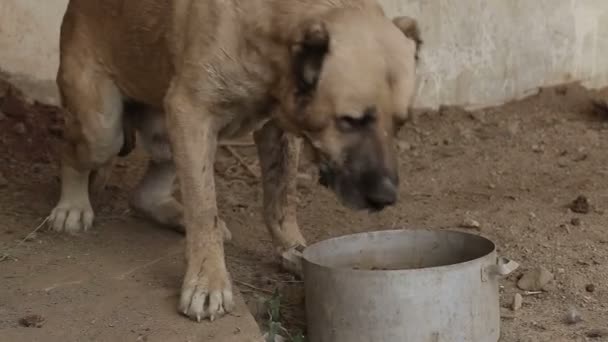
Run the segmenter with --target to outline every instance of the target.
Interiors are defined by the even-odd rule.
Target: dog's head
[[[402,17],[391,20],[382,15],[366,13],[354,10],[339,10],[319,20],[306,23],[298,29],[291,50],[291,79],[282,100],[280,120],[287,128],[305,138],[313,150],[319,167],[321,183],[334,191],[346,206],[356,209],[380,210],[396,202],[398,194],[398,173],[394,141],[394,136],[407,117],[415,86],[415,69],[419,40],[416,22],[410,18]]]

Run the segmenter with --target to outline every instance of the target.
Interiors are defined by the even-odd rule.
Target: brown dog
[[[390,21],[374,0],[103,0],[70,0],[61,31],[61,63],[57,80],[67,114],[64,134],[66,143],[62,151],[62,188],[60,200],[49,220],[56,231],[75,232],[88,229],[94,220],[88,190],[90,173],[108,163],[115,155],[129,153],[136,128],[152,158],[147,173],[135,192],[132,205],[160,223],[185,227],[187,234],[187,267],[179,307],[191,319],[216,318],[234,307],[230,278],[225,265],[222,238],[223,221],[217,215],[213,165],[219,138],[236,136],[253,131],[263,172],[264,217],[279,254],[306,243],[297,225],[294,201],[299,147],[296,137],[301,137],[314,149],[323,184],[334,190],[345,204],[356,209],[379,210],[397,201],[398,175],[392,137],[406,117],[414,93],[417,34],[416,21],[403,17]],[[182,189],[183,208],[171,195],[176,172]]]

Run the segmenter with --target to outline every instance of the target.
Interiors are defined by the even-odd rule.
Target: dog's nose
[[[368,203],[371,208],[377,210],[381,210],[396,203],[398,196],[398,187],[396,183],[388,177],[383,177],[371,190],[370,192],[366,194],[366,199]]]

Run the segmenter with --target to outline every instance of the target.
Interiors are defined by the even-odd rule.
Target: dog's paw
[[[163,226],[169,227],[180,232],[185,232],[183,221],[183,208],[181,204],[173,198],[164,199],[156,201],[153,201],[149,199],[143,199],[139,197],[134,197],[130,202],[130,207],[137,216],[141,216],[151,220]]]
[[[86,231],[92,227],[94,219],[94,213],[90,203],[72,203],[69,201],[61,201],[52,211],[49,217],[48,222],[49,226],[54,230],[60,232],[65,232],[73,234],[83,231]]]
[[[183,285],[179,306],[180,312],[192,319],[200,322],[205,319],[212,321],[230,312],[234,309],[234,305],[233,294],[229,275],[226,269],[225,264],[221,257],[215,255],[204,258],[200,258],[201,262],[189,262],[187,273]]]

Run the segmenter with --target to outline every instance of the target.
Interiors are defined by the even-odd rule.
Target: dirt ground
[[[520,262],[520,269],[502,282],[502,342],[608,341],[608,138],[608,114],[595,111],[590,100],[601,95],[575,86],[543,89],[538,95],[497,108],[468,112],[455,108],[422,112],[399,133],[401,199],[398,205],[379,214],[353,213],[341,207],[332,194],[311,181],[301,184],[299,222],[309,242],[350,233],[395,228],[455,229],[467,220],[479,221],[480,229],[470,231],[489,237],[498,245],[499,253]],[[58,305],[60,317],[44,317],[47,323],[40,329],[64,327],[52,320],[73,320],[96,313],[108,330],[117,325],[132,324],[130,341],[154,340],[154,330],[171,331],[150,312],[141,312],[138,308],[146,305],[171,314],[182,268],[180,249],[183,237],[131,216],[125,200],[142,172],[145,159],[139,152],[117,163],[105,191],[93,198],[98,217],[96,229],[80,237],[61,236],[42,230],[18,245],[48,214],[57,199],[59,187],[57,167],[52,147],[57,141],[59,119],[55,108],[28,105],[20,107],[20,101],[7,100],[10,94],[0,101],[0,171],[0,251],[8,256],[0,264],[0,334],[11,329],[27,329],[19,319],[32,314],[41,314]],[[231,153],[222,149],[216,166],[220,209],[235,239],[227,245],[227,259],[236,283],[253,310],[278,287],[283,295],[284,323],[292,329],[305,328],[300,283],[279,270],[260,214],[261,189],[257,181]],[[556,275],[554,285],[542,293],[526,294],[515,287],[518,277],[541,265]],[[123,306],[114,294],[123,290],[121,283],[102,281],[98,274],[124,275],[158,290],[143,287]],[[580,195],[588,197],[591,207],[588,213],[575,213],[567,206]],[[251,146],[239,146],[233,148],[256,169],[255,149]],[[510,308],[514,293],[523,293],[523,308],[513,312]],[[65,279],[59,284],[51,283],[43,274],[59,270]],[[137,269],[137,261],[160,259],[153,269]],[[583,320],[568,325],[565,316],[574,309]],[[87,278],[73,269],[88,264]],[[114,260],[113,266],[124,264],[123,269],[109,269],[105,260]],[[70,292],[70,282],[78,282],[79,293]],[[91,305],[68,305],[72,302],[83,302]],[[314,176],[308,165],[302,169]],[[259,315],[262,327],[266,319]]]

